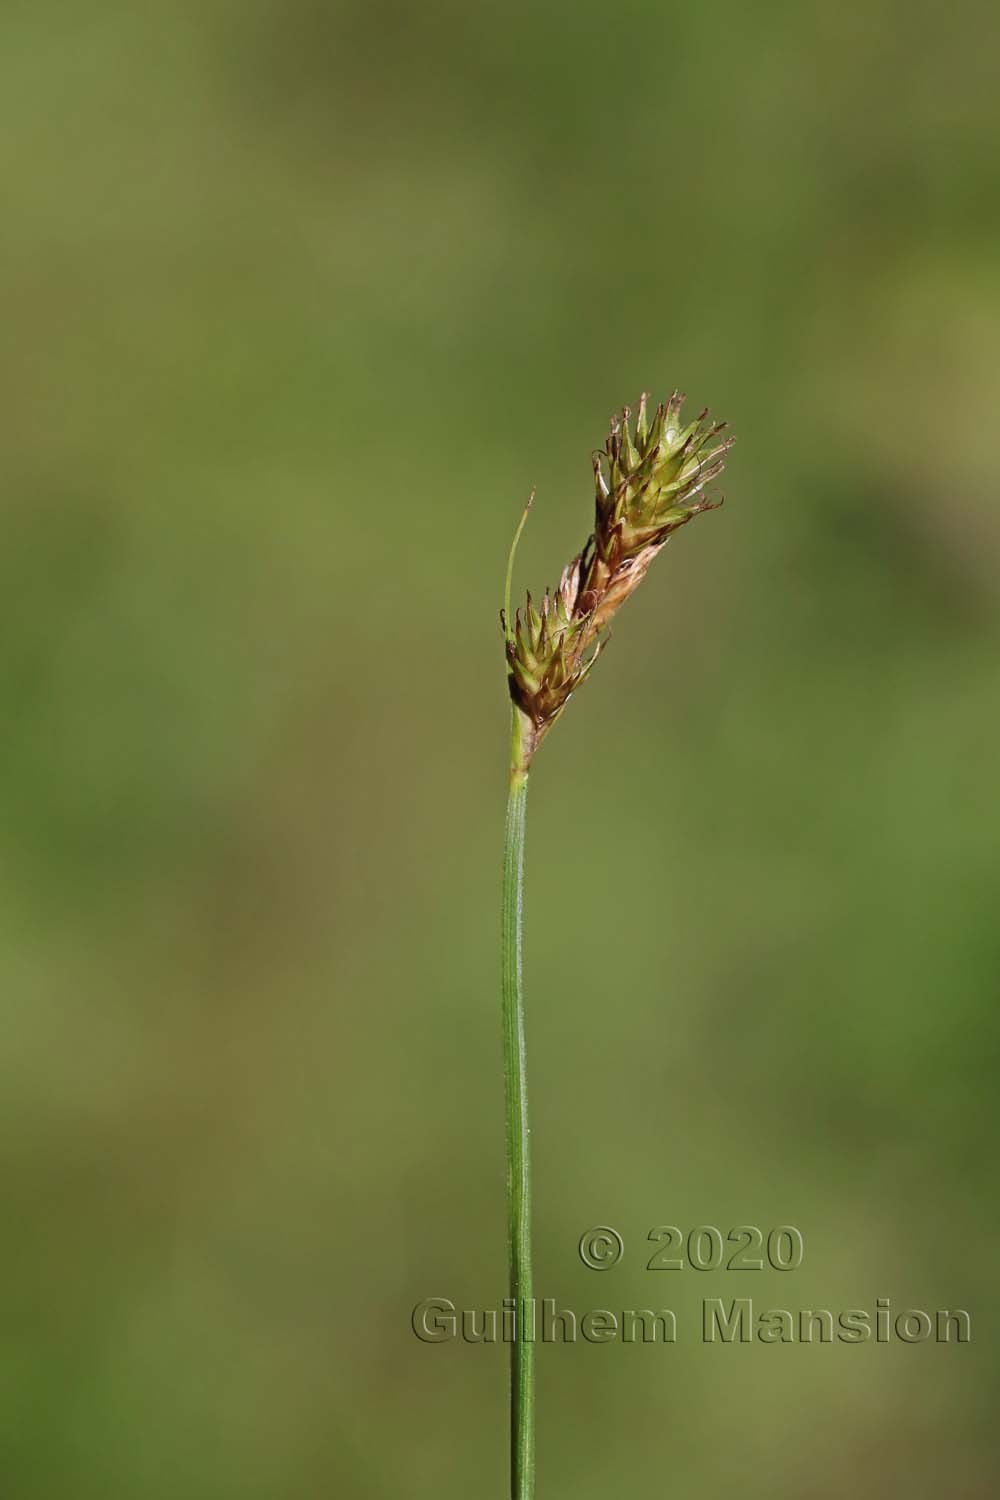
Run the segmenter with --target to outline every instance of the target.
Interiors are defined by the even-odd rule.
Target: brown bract
[[[510,622],[503,614],[510,695],[523,720],[519,739],[522,770],[596,660],[613,617],[636,588],[672,533],[698,515],[722,503],[709,497],[705,487],[723,471],[726,453],[735,439],[720,437],[726,424],[709,422],[707,409],[686,427],[680,424],[683,396],[676,392],[649,417],[646,394],[642,395],[633,428],[629,407],[613,419],[605,448],[594,454],[596,500],[594,529],[582,551],[565,567],[557,590],[545,592],[537,607],[529,594],[525,605]]]

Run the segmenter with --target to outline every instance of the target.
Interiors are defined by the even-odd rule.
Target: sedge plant
[[[594,527],[584,547],[563,570],[558,586],[511,614],[511,584],[515,552],[532,502],[526,507],[511,548],[501,620],[512,709],[510,776],[505,833],[502,897],[502,1015],[506,1126],[509,1293],[514,1314],[510,1378],[511,1500],[533,1500],[535,1492],[535,1390],[534,1345],[528,1333],[533,1293],[531,1234],[531,1173],[522,963],[523,879],[526,800],[530,768],[539,746],[597,660],[615,614],[643,580],[653,560],[677,530],[698,515],[722,504],[708,495],[707,486],[722,472],[732,437],[721,437],[726,424],[710,422],[707,409],[685,426],[680,419],[684,397],[677,392],[650,413],[644,393],[633,424],[629,407],[613,418],[606,445],[593,456],[596,497]]]

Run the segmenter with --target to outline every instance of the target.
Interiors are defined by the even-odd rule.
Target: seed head
[[[718,440],[726,423],[709,424],[707,409],[683,428],[679,417],[684,397],[675,391],[668,402],[659,404],[650,422],[647,418],[647,396],[641,397],[633,436],[629,407],[613,419],[605,448],[594,455],[596,499],[595,528],[585,553],[586,568],[581,594],[582,606],[590,610],[594,630],[601,630],[638,585],[653,560],[673,532],[704,511],[718,508],[722,501],[708,498],[705,487],[724,470],[725,455],[735,439]]]
[[[596,661],[615,613],[633,592],[672,533],[701,512],[717,508],[722,502],[708,497],[706,486],[722,472],[733,437],[719,440],[726,423],[710,424],[707,409],[685,427],[679,419],[684,397],[676,392],[648,418],[646,394],[641,397],[633,430],[629,407],[612,419],[606,447],[593,455],[596,496],[594,529],[581,552],[565,568],[556,591],[546,591],[538,608],[528,594],[526,607],[510,619],[509,598],[501,617],[505,635],[509,690],[521,723],[515,723],[520,769],[525,771],[538,745]]]
[[[510,693],[515,704],[531,720],[533,749],[557,718],[577,686],[586,678],[603,644],[590,628],[591,614],[578,612],[582,561],[580,554],[565,568],[556,591],[546,590],[537,608],[529,592],[524,609],[518,610],[506,642]],[[506,629],[506,615],[501,615]]]

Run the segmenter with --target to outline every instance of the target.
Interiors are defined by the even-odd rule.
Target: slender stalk
[[[534,1400],[533,1287],[531,1247],[531,1183],[522,969],[523,867],[527,772],[521,765],[520,744],[521,715],[515,710],[513,732],[513,757],[506,817],[502,897],[502,1004],[506,1121],[509,1294],[513,1301],[515,1334],[511,1347],[510,1386],[511,1500],[534,1500]]]
[[[502,906],[502,987],[508,1181],[507,1194],[510,1295],[514,1320],[510,1387],[512,1500],[534,1500],[534,1308],[531,1254],[531,1178],[521,960],[524,827],[528,772],[534,753],[596,661],[613,616],[634,591],[673,532],[704,511],[718,508],[704,487],[722,472],[731,437],[716,443],[726,424],[710,424],[707,408],[686,427],[679,420],[684,397],[677,391],[650,416],[643,394],[633,428],[629,407],[613,419],[604,451],[594,455],[595,525],[583,548],[564,569],[556,590],[546,590],[537,604],[528,592],[524,606],[511,615],[511,596],[515,555],[535,492],[527,502],[509,552],[501,614],[509,691],[513,706],[511,776],[506,825]]]

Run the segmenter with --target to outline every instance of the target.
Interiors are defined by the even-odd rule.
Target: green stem
[[[522,972],[523,863],[527,772],[519,766],[516,753],[511,775],[506,821],[502,900],[502,1002],[506,1119],[509,1292],[514,1307],[514,1333],[510,1366],[511,1500],[531,1500],[534,1495],[534,1399],[533,1290],[531,1247],[531,1181]],[[519,741],[515,714],[515,751]]]

